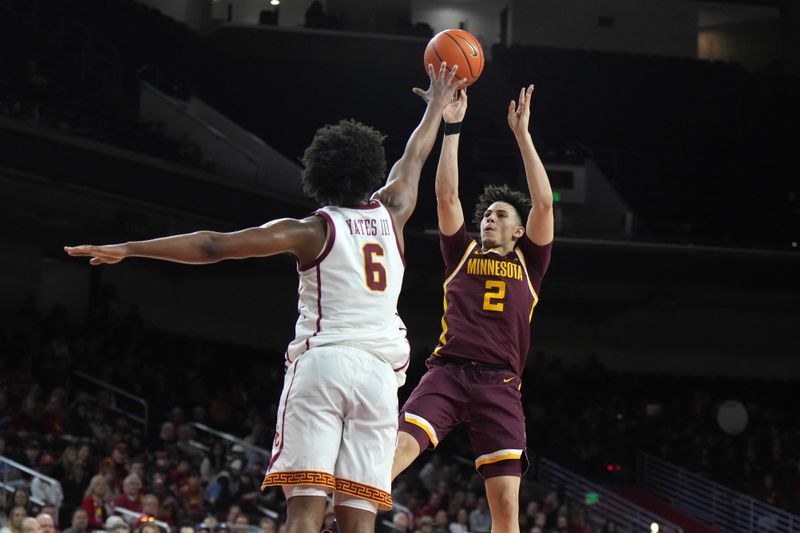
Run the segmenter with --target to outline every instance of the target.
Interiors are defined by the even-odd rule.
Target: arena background
[[[233,452],[234,444],[270,449],[285,346],[294,332],[297,281],[292,258],[280,257],[197,267],[136,260],[97,269],[62,253],[64,244],[123,242],[202,229],[233,230],[284,216],[300,217],[314,208],[299,192],[299,157],[318,126],[352,116],[385,132],[388,163],[396,161],[423,108],[410,88],[427,84],[421,56],[431,34],[458,26],[478,36],[489,62],[473,89],[461,144],[462,197],[467,211],[486,182],[525,187],[522,165],[505,122],[505,106],[524,84],[535,83],[531,127],[557,195],[554,255],[532,323],[532,348],[523,385],[531,456],[547,458],[524,479],[522,525],[530,532],[540,505],[550,532],[565,513],[572,531],[593,531],[612,519],[622,531],[649,531],[652,522],[686,531],[800,531],[800,428],[798,424],[800,213],[795,143],[800,71],[800,8],[792,1],[475,0],[298,1],[226,0],[0,0],[0,244],[0,313],[0,455],[16,464],[63,480],[60,526],[66,529],[92,475],[112,469],[119,486],[134,460],[144,463],[146,488],[159,496],[159,520],[198,526],[209,513],[233,522],[228,506],[238,502],[253,529],[266,515],[279,529],[284,511],[280,493],[251,491],[264,454]],[[423,172],[420,201],[407,229],[408,268],[399,310],[408,326],[413,358],[403,400],[417,381],[440,330],[442,263],[438,250],[433,182],[438,145]],[[437,528],[419,519],[445,510],[445,524],[478,507],[481,490],[462,439],[453,435],[439,453],[425,455],[398,481],[395,512],[380,516],[379,523],[409,511],[413,528]],[[30,484],[29,472],[3,461],[3,516],[11,510],[14,490]],[[90,445],[79,479],[68,478],[65,448]],[[216,441],[223,442],[224,457],[200,472]],[[220,471],[241,482],[220,499]],[[192,423],[230,434],[223,439]],[[188,482],[196,470],[201,488]]]

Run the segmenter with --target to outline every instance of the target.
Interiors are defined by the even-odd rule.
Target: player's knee
[[[403,431],[399,431],[398,438],[397,447],[395,455],[395,460],[401,459],[406,460],[412,460],[420,454],[420,446],[416,439],[411,435]]]
[[[498,495],[496,505],[497,509],[498,519],[507,522],[518,519],[519,511],[518,496],[509,492],[504,492]]]

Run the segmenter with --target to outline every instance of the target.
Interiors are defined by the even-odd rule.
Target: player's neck
[[[512,242],[501,245],[498,245],[493,247],[489,247],[486,245],[482,244],[481,249],[482,253],[486,254],[487,253],[493,252],[501,256],[505,256],[512,252],[514,248],[515,242],[511,241]]]
[[[347,200],[341,203],[341,207],[365,207],[370,205],[373,200],[369,197],[363,197],[365,198],[354,200]]]

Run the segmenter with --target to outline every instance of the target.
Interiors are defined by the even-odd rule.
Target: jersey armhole
[[[336,234],[335,226],[329,214],[323,211],[319,210],[313,214],[321,217],[326,222],[326,241],[321,252],[319,254],[312,262],[307,265],[298,265],[298,271],[301,272],[308,270],[320,264],[327,256],[330,252],[333,246]]]

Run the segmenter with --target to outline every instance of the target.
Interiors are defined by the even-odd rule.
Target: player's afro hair
[[[379,186],[385,177],[386,165],[383,143],[385,137],[377,130],[349,118],[334,125],[326,125],[317,131],[311,143],[306,149],[302,158],[304,168],[301,179],[304,192],[322,205],[346,205],[360,201]]]
[[[518,191],[511,189],[506,185],[499,186],[490,184],[485,187],[483,192],[479,197],[475,209],[473,220],[476,224],[480,225],[482,219],[487,209],[494,203],[500,201],[508,203],[516,210],[522,225],[524,225],[532,204],[530,198],[526,195]]]

